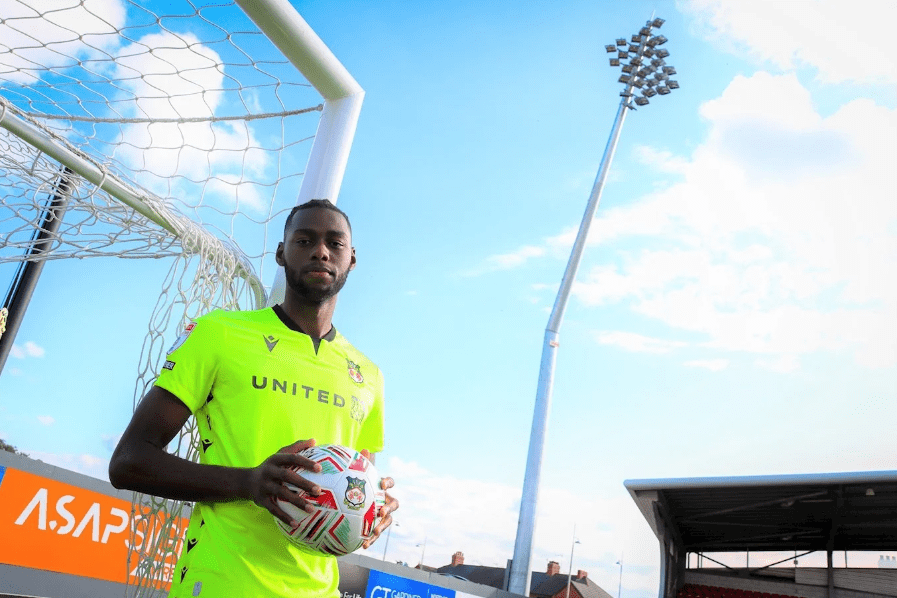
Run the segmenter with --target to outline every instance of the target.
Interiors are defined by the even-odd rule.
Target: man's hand
[[[387,492],[385,492],[385,505],[381,507],[379,515],[382,519],[372,533],[371,537],[363,543],[362,548],[366,549],[370,547],[379,537],[393,522],[391,513],[398,509],[399,505],[398,501]],[[382,490],[387,491],[394,486],[394,481],[391,477],[381,478],[380,485]],[[373,458],[370,452],[362,448],[361,452],[364,456],[373,462]]]
[[[313,461],[299,455],[298,453],[315,445],[315,439],[298,441],[281,449],[258,466],[249,470],[248,489],[251,499],[259,506],[266,509],[287,525],[294,527],[299,523],[280,508],[277,502],[278,499],[288,502],[309,513],[314,512],[314,505],[304,499],[297,493],[289,489],[285,484],[290,484],[314,496],[321,495],[321,488],[298,474],[291,468],[303,469],[320,473],[321,466]]]
[[[366,549],[370,547],[388,527],[392,524],[393,520],[391,513],[399,508],[399,502],[387,492],[385,494],[385,504],[380,510],[381,521],[373,531],[371,537],[363,543],[362,547]],[[381,478],[380,486],[384,491],[388,490],[394,486],[394,480],[390,477]]]

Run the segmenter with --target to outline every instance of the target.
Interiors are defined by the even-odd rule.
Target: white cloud
[[[26,354],[30,357],[42,357],[46,354],[44,348],[38,345],[32,341],[26,341],[25,346],[25,350]]]
[[[42,415],[37,417],[38,421],[45,426],[50,426],[55,423],[55,419],[51,416],[46,415]]]
[[[650,248],[622,250],[604,263],[583,272],[572,293],[587,306],[623,304],[636,313],[661,322],[673,328],[703,335],[702,347],[756,354],[755,364],[778,371],[792,371],[800,365],[800,356],[820,351],[846,354],[863,367],[886,367],[897,364],[897,286],[892,264],[897,263],[897,202],[893,201],[891,174],[897,161],[897,112],[865,99],[852,100],[825,118],[815,111],[812,98],[793,75],[736,77],[720,96],[705,103],[700,110],[709,125],[706,139],[687,157],[675,156],[666,151],[640,148],[640,158],[664,172],[678,172],[681,180],[626,205],[601,211],[590,229],[589,243],[612,248],[623,239],[630,248],[642,238],[651,240]],[[571,227],[541,244],[547,255],[571,244],[576,231]]]
[[[889,37],[878,33],[881,23],[893,23],[897,17],[897,4],[889,0],[859,0],[848,2],[841,0],[753,0],[749,2],[733,2],[725,0],[683,0],[679,7],[695,19],[696,25],[726,50],[742,50],[760,60],[771,62],[780,69],[789,70],[805,65],[817,69],[819,79],[829,83],[852,82],[878,82],[897,83],[897,63],[892,58]]]
[[[45,356],[45,349],[32,341],[27,341],[22,345],[13,344],[13,345],[10,351],[10,356],[19,359],[23,359],[27,357],[33,357],[40,358]]]
[[[20,449],[34,459],[59,467],[87,475],[101,480],[108,481],[108,459],[104,459],[87,453],[81,454],[61,454],[36,451],[20,447]]]
[[[544,256],[545,252],[545,248],[538,246],[527,245],[509,253],[499,254],[487,257],[483,265],[477,268],[464,273],[465,276],[477,276],[485,273],[516,268],[521,266],[532,258]]]
[[[725,359],[710,359],[706,360],[693,360],[685,362],[683,365],[690,367],[703,368],[712,371],[720,371],[727,368],[729,364],[729,360]]]
[[[3,7],[4,17],[0,25],[0,48],[16,48],[15,52],[0,52],[0,71],[5,79],[22,83],[30,83],[46,74],[47,69],[56,69],[74,65],[77,60],[86,61],[105,58],[102,53],[114,55],[118,40],[117,30],[124,25],[126,12],[123,3],[118,0],[19,0],[12,2],[5,2]],[[89,62],[86,66],[92,69],[102,68],[102,62]]]
[[[124,162],[139,172],[139,182],[161,197],[190,198],[185,202],[192,205],[214,198],[215,203],[258,214],[265,213],[270,202],[270,189],[251,183],[266,171],[272,160],[250,124],[245,122],[203,122],[170,122],[134,123],[124,126],[119,155]],[[160,32],[148,35],[121,48],[116,69],[129,93],[120,103],[120,110],[140,118],[163,119],[205,119],[215,116],[224,99],[225,67],[220,55],[191,33]]]
[[[677,348],[687,346],[687,342],[673,341],[649,337],[633,333],[621,331],[599,331],[594,334],[595,338],[599,344],[617,346],[628,351],[636,352],[657,353],[667,353]]]
[[[797,370],[800,366],[799,360],[797,356],[788,354],[784,354],[772,359],[761,359],[757,360],[757,366],[779,373],[789,373]]]

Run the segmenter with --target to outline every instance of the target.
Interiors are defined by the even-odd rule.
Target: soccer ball
[[[288,539],[297,546],[307,551],[337,556],[348,554],[360,548],[364,541],[370,538],[373,530],[380,521],[379,510],[385,503],[385,493],[380,487],[380,479],[372,462],[359,452],[340,445],[321,445],[302,450],[299,454],[321,465],[322,469],[319,474],[299,468],[293,470],[322,488],[322,495],[312,496],[290,484],[289,488],[316,506],[315,512],[309,513],[292,504],[278,499],[278,506],[299,523],[292,528],[275,517],[276,523]]]

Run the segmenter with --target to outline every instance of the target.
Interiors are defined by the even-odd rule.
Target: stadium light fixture
[[[649,104],[648,97],[659,94],[653,87],[657,84],[645,77],[659,69],[655,66],[639,68],[633,76],[627,68],[617,80],[625,85],[614,123],[598,171],[560,286],[545,332],[521,502],[514,550],[509,577],[508,591],[523,596],[530,595],[532,555],[539,488],[550,406],[560,327],[591,224],[594,218],[627,112]],[[617,60],[610,58],[611,67],[621,67],[620,59],[632,57],[628,65],[640,66],[645,59],[666,58],[670,54],[665,48],[654,51],[653,47],[667,41],[666,37],[652,34],[652,29],[658,28],[664,23],[664,19],[652,18],[631,38],[634,44],[638,44],[636,51],[630,52],[626,38],[617,38],[615,42],[604,46],[608,53],[617,52]],[[680,88],[676,81],[669,81],[661,95],[668,95],[669,90]],[[643,96],[633,98],[633,92],[638,88]]]

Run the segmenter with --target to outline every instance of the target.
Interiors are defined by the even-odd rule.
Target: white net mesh
[[[168,345],[185,322],[215,308],[253,308],[264,302],[263,273],[274,266],[272,255],[286,211],[294,205],[321,107],[319,95],[235,4],[168,0],[138,4],[129,0],[4,0],[0,31],[0,231],[0,266],[20,264],[25,260],[112,256],[116,258],[170,258],[173,263],[160,291],[138,365],[134,402],[151,386]],[[128,564],[131,595],[152,596],[172,572],[181,533],[175,522],[183,506],[137,495],[131,543],[135,549]],[[179,454],[196,459],[195,433],[187,428],[176,444]],[[61,221],[57,230],[41,230],[51,203]],[[46,242],[43,252],[27,255],[39,233]]]

